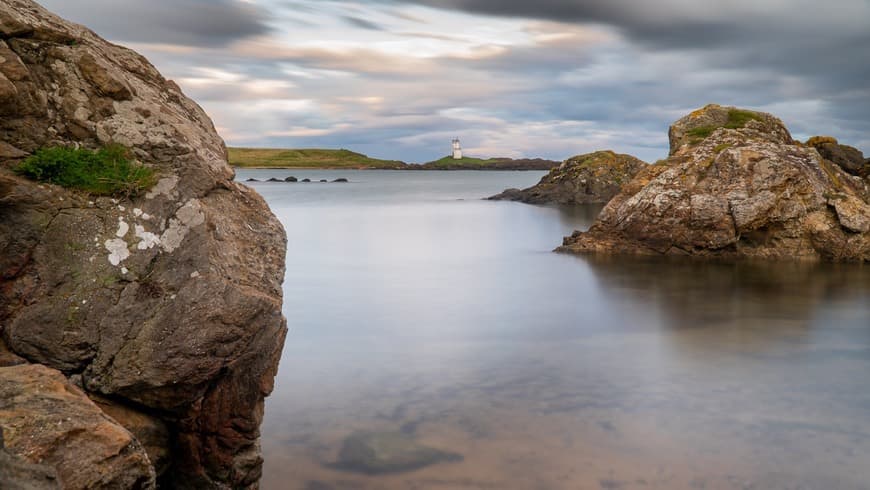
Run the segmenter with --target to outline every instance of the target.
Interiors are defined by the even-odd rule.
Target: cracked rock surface
[[[714,105],[710,105],[680,119],[670,128],[671,156],[644,169],[609,202],[588,232],[576,232],[565,240],[559,251],[579,253],[658,255],[684,255],[706,257],[791,260],[870,261],[870,181],[850,174],[838,164],[823,157],[816,148],[793,141],[785,125],[773,115]]]
[[[270,393],[286,330],[281,308],[286,240],[282,227],[259,195],[236,182],[226,159],[226,149],[207,115],[172,82],[163,78],[145,58],[128,49],[108,43],[84,27],[60,19],[30,0],[0,0],[0,337],[14,356],[58,370],[81,385],[84,392],[123,408],[115,410],[118,422],[152,420],[170,437],[156,472],[161,484],[169,488],[256,488],[261,465],[258,441],[264,397]],[[110,143],[126,145],[140,163],[154,169],[160,179],[148,193],[131,201],[94,196],[21,178],[10,169],[42,146],[72,145],[95,149]],[[0,415],[0,428],[10,424]]]

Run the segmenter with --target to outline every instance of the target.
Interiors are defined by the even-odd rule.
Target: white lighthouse
[[[456,160],[462,159],[462,151],[459,138],[454,138],[452,141],[452,155],[453,159],[458,159]]]

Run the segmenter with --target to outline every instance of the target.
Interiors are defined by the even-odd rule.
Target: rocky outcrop
[[[532,204],[561,204],[565,205],[591,203],[605,203],[618,193],[622,185],[630,180],[647,165],[644,162],[630,155],[619,154],[606,150],[573,157],[552,170],[534,186],[526,189],[508,189],[497,195],[487,198],[491,200],[501,200],[520,201]]]
[[[863,153],[859,150],[853,147],[845,145],[841,145],[835,138],[827,136],[816,136],[809,139],[805,145],[815,148],[823,158],[838,165],[850,174],[865,177],[870,176],[870,159],[865,159]]]
[[[0,368],[0,418],[3,422],[4,442],[6,450],[30,463],[44,465],[55,469],[60,486],[65,489],[126,488],[154,488],[156,476],[145,451],[134,437],[127,430],[105,414],[80,390],[71,384],[60,372],[41,365],[26,364],[13,367]]]
[[[112,412],[140,436],[147,447],[169,434],[162,484],[169,488],[243,488],[256,486],[261,467],[258,440],[264,397],[270,393],[286,330],[280,307],[286,245],[283,230],[259,194],[234,182],[224,145],[206,114],[139,54],[104,41],[86,28],[63,21],[29,0],[0,0],[0,252],[0,334],[14,355],[58,370],[80,383],[86,393],[101,396],[122,408]],[[98,148],[111,143],[127,146],[138,161],[156,172],[160,180],[145,195],[132,200],[97,197],[24,179],[10,171],[24,157],[43,147],[65,145]],[[0,415],[0,427],[11,422]]]
[[[769,114],[711,105],[682,118],[671,127],[671,157],[643,170],[606,206],[588,232],[575,232],[558,250],[567,252],[623,253],[649,255],[686,255],[707,257],[863,261],[870,261],[870,192],[867,181],[851,175],[825,158],[815,149],[795,142],[782,122]]]

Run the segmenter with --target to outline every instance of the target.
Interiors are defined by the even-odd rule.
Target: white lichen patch
[[[151,232],[145,231],[144,226],[140,225],[135,225],[135,236],[140,239],[139,243],[137,245],[137,250],[147,250],[152,248],[160,243],[160,238],[155,234]]]
[[[133,211],[133,215],[138,218],[138,217],[142,216],[143,212],[140,208],[134,208]]]
[[[190,278],[196,278],[200,277],[200,273],[198,271],[194,271],[190,273]]]
[[[87,121],[90,117],[90,111],[80,106],[74,111],[73,117],[79,121]]]
[[[195,199],[191,199],[180,208],[176,213],[175,217],[170,219],[168,227],[163,233],[160,238],[160,245],[163,250],[170,253],[179,247],[191,228],[200,225],[205,222],[205,217],[200,202]]]
[[[116,238],[114,239],[106,240],[104,244],[105,248],[109,251],[108,260],[115,267],[130,256],[130,253],[127,247],[127,243],[121,238]]]
[[[158,196],[163,195],[171,197],[174,190],[179,180],[178,176],[173,176],[162,178],[154,186],[146,195],[146,199],[153,199]]]
[[[118,238],[122,238],[128,233],[129,229],[129,225],[121,218],[119,218],[118,223],[118,230],[116,231],[116,235]]]

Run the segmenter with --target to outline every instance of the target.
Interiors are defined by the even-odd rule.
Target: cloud
[[[381,31],[385,30],[383,27],[376,23],[357,17],[346,15],[347,16],[342,16],[343,20],[349,24],[360,28],[372,30]]]
[[[150,0],[146,2],[138,0],[40,0],[43,5],[54,12],[88,26],[104,37],[114,40],[184,45],[189,46],[225,46],[237,40],[266,33],[270,30],[266,22],[267,17],[264,12],[250,3],[234,0]]]
[[[624,29],[630,37],[653,40],[690,42],[695,45],[736,38],[744,29],[762,34],[766,31],[775,32],[790,28],[795,31],[809,28],[814,31],[823,31],[832,27],[857,32],[865,30],[870,6],[865,0],[838,0],[836,9],[820,9],[818,2],[811,0],[771,0],[764,2],[753,0],[730,0],[726,2],[698,2],[694,0],[661,0],[642,2],[631,0],[539,0],[532,2],[524,0],[403,0],[397,2],[386,0],[391,3],[425,5],[435,8],[496,16],[541,19],[563,22],[608,24]]]
[[[864,0],[838,0],[836,8],[821,8],[815,0],[731,0],[724,2],[705,3],[694,0],[664,0],[641,2],[630,0],[540,0],[533,2],[522,0],[406,0],[398,3],[425,5],[436,8],[502,17],[545,19],[564,24],[601,24],[613,27],[633,41],[639,50],[692,50],[708,53],[707,64],[715,67],[730,66],[773,67],[783,72],[816,78],[827,86],[841,85],[846,88],[856,87],[866,83],[870,76],[870,3]]]
[[[155,0],[146,6],[129,1],[87,0],[46,0],[48,5],[143,53],[207,110],[230,145],[285,147],[344,147],[386,158],[423,162],[443,156],[453,136],[459,135],[471,154],[564,158],[586,151],[609,148],[653,161],[667,154],[667,125],[689,111],[712,102],[765,110],[782,117],[797,138],[826,133],[865,150],[870,143],[870,88],[870,5],[864,0],[840,0],[836,8],[824,9],[806,0],[734,0],[709,4],[686,0],[594,0],[521,2],[514,0],[328,0],[313,2],[290,0],[179,0]],[[193,28],[178,27],[192,21]]]

